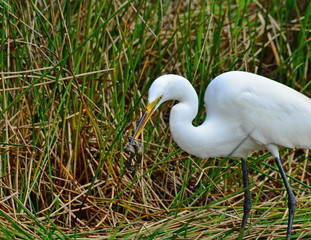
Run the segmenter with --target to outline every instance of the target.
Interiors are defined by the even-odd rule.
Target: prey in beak
[[[143,152],[143,145],[139,142],[138,138],[143,130],[146,124],[156,109],[161,99],[161,97],[157,98],[157,99],[150,103],[148,103],[144,114],[140,120],[140,121],[136,130],[133,137],[129,137],[129,141],[124,150],[130,154],[130,158],[126,160],[126,165],[127,169],[131,172],[135,171],[137,166],[140,162],[142,158]]]

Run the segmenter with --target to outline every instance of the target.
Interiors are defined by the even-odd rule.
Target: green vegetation
[[[270,77],[310,96],[311,20],[311,2],[298,0],[276,1],[220,1],[160,1],[62,0],[14,1],[0,0],[1,41],[0,46],[0,139],[0,239],[114,239],[237,239],[243,212],[243,196],[241,167],[239,159],[200,159],[189,155],[179,149],[170,136],[168,125],[168,116],[171,103],[164,105],[152,118],[142,135],[144,142],[144,159],[135,174],[126,173],[118,185],[128,155],[123,150],[146,104],[147,90],[154,79],[162,74],[175,73],[187,77],[199,92],[200,110],[194,124],[200,124],[204,119],[205,111],[203,98],[206,87],[215,76],[228,70],[244,70]],[[268,153],[256,152],[249,158],[250,180],[253,204],[245,239],[285,238],[287,223],[287,202],[285,190],[275,164]],[[311,169],[308,150],[294,150],[282,149],[281,154],[285,170],[290,176],[290,182],[297,197],[297,208],[294,221],[293,238],[311,238]]]

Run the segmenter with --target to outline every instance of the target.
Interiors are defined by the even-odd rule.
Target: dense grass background
[[[123,150],[145,106],[148,87],[155,78],[165,73],[175,73],[185,76],[196,87],[200,101],[200,110],[194,124],[200,124],[204,119],[205,110],[203,99],[206,86],[218,74],[231,70],[244,70],[257,73],[274,79],[298,90],[309,96],[311,44],[311,2],[298,0],[276,1],[221,0],[209,1],[154,1],[66,0],[10,1],[0,0],[1,41],[0,46],[1,85],[0,90],[0,239],[57,239],[88,238],[162,239],[236,239],[243,214],[243,195],[240,159],[199,159],[185,153],[172,141],[168,127],[169,104],[164,105],[153,117],[142,135],[145,149],[144,159],[135,174],[126,173],[118,185],[128,155]],[[245,239],[271,239],[284,238],[287,225],[287,197],[275,164],[269,153],[256,152],[250,156],[249,167],[253,206]],[[308,150],[293,150],[281,149],[281,159],[297,198],[293,237],[298,239],[311,238],[311,169]]]

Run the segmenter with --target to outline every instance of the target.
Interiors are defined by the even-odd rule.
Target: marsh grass
[[[0,51],[1,82],[0,95],[0,135],[1,139],[0,172],[0,237],[6,239],[114,239],[237,239],[243,212],[243,194],[240,161],[236,159],[200,159],[186,154],[172,141],[168,127],[169,108],[174,103],[168,103],[155,113],[142,135],[144,146],[144,158],[135,174],[126,173],[118,185],[128,155],[123,150],[145,106],[148,87],[157,76],[166,73],[174,73],[186,76],[198,91],[200,111],[193,124],[200,124],[205,117],[204,92],[209,82],[220,73],[230,70],[245,70],[267,76],[294,88],[309,96],[311,43],[310,21],[311,5],[308,1],[138,1],[81,0],[25,1],[0,1],[1,36]],[[285,236],[287,224],[287,197],[275,164],[269,153],[255,152],[249,158],[250,185],[253,205],[245,239],[277,239]],[[297,197],[293,236],[298,239],[311,237],[311,195],[309,151],[281,149],[281,156],[285,170]]]

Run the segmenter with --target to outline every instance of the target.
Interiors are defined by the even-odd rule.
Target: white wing
[[[205,101],[207,108],[207,114],[217,115],[230,121],[238,121],[240,124],[240,128],[256,142],[261,145],[274,144],[292,148],[296,147],[301,148],[311,148],[311,100],[298,92],[282,84],[261,76],[249,73],[236,71],[238,72],[229,72],[221,75],[212,81],[206,92]]]

